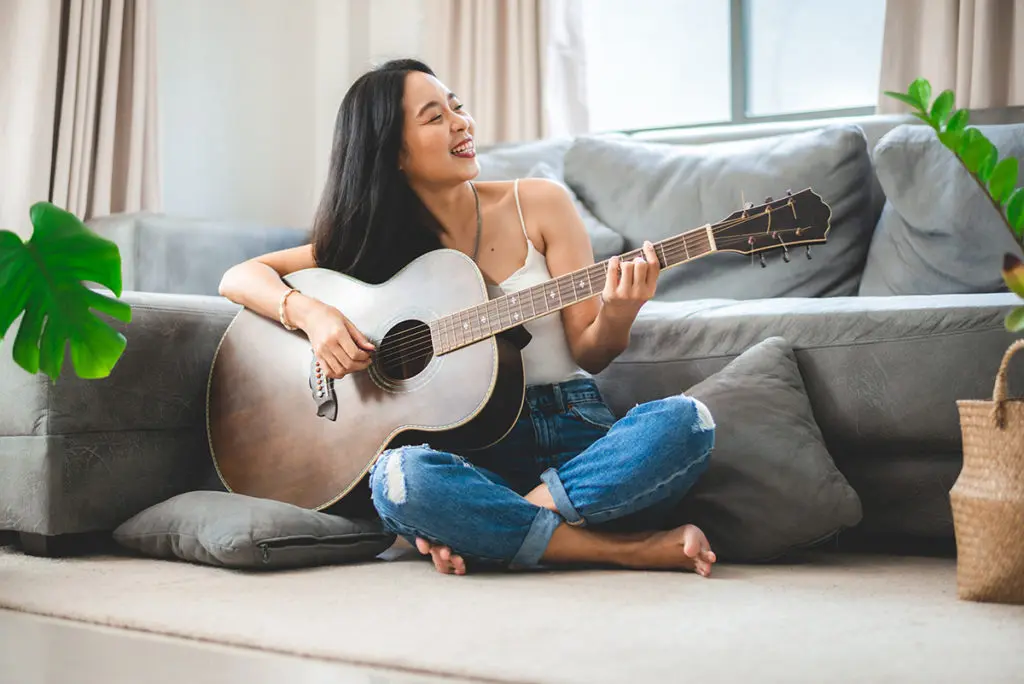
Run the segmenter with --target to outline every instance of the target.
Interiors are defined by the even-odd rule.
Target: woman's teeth
[[[468,141],[463,143],[452,149],[451,153],[456,156],[465,157],[470,157],[475,155],[475,147],[473,141]]]

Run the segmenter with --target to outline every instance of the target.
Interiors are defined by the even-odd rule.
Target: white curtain
[[[1024,105],[1024,0],[887,0],[878,110],[884,113],[904,111],[906,106],[880,93],[886,90],[903,92],[914,79],[922,77],[929,79],[935,95],[948,88],[954,91],[959,108],[981,108]]]
[[[462,98],[478,123],[478,142],[483,145],[501,142],[524,141],[585,130],[586,124],[583,43],[580,33],[580,0],[427,0],[424,10],[425,57],[440,79]]]
[[[52,201],[84,219],[115,213],[161,209],[161,194],[158,157],[155,18],[151,0],[67,0],[67,38],[62,61],[63,70],[56,137]]]
[[[26,238],[32,233],[28,210],[34,202],[48,200],[53,144],[54,113],[56,98],[60,27],[61,0],[0,0],[0,230],[11,230]]]

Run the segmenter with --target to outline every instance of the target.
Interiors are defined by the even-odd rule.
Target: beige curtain
[[[582,41],[572,30],[571,16],[578,15],[578,0],[427,0],[424,7],[424,56],[440,79],[462,98],[478,124],[477,138],[478,144],[532,140],[586,127],[583,92]],[[578,48],[575,59],[566,57]]]
[[[903,92],[915,78],[924,77],[931,82],[934,95],[948,88],[954,91],[958,107],[983,108],[1024,104],[1024,0],[887,0],[878,108],[881,113],[904,111],[906,106],[880,93],[886,90]]]
[[[67,37],[61,65],[63,78],[60,86],[51,201],[84,219],[113,213],[160,209],[161,201],[158,155],[155,18],[151,0],[66,0]]]
[[[53,142],[53,130],[57,83],[57,69],[60,39],[61,0],[0,0],[0,230],[11,230],[26,239],[32,232],[28,209],[34,202],[48,200]]]

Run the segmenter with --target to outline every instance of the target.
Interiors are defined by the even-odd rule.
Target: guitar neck
[[[444,354],[472,344],[535,319],[551,314],[576,303],[601,294],[605,286],[609,259],[588,267],[554,278],[538,285],[505,295],[437,319],[429,324],[435,353]],[[717,249],[714,237],[715,223],[706,225],[653,244],[662,271],[713,252]],[[642,255],[642,249],[636,249],[619,256],[624,261]]]

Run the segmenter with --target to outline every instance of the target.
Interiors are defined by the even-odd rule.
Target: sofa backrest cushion
[[[952,151],[945,147],[930,126],[907,126],[897,127],[880,140],[873,153],[876,172],[887,199],[874,235],[859,292],[863,295],[899,295],[995,292],[1006,290],[1000,271],[1004,254],[1020,251],[989,198]],[[976,127],[997,147],[1000,159],[1010,156],[1024,160],[1024,124]],[[1018,181],[1018,187],[1024,185],[1023,175]]]
[[[835,125],[816,130],[766,138],[699,145],[678,145],[593,136],[579,137],[565,155],[565,177],[568,184],[603,222],[625,237],[627,250],[639,247],[644,239],[661,240],[708,223],[719,222],[748,202],[761,203],[768,195],[779,199],[789,188],[795,193],[810,186],[832,209],[828,243],[816,247],[812,261],[791,249],[791,263],[782,263],[781,252],[766,255],[770,266],[762,271],[749,256],[724,251],[663,272],[655,299],[668,300],[711,298],[743,299],[788,296],[818,297],[856,295],[874,223],[871,213],[871,163],[863,131],[854,125]]]

